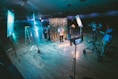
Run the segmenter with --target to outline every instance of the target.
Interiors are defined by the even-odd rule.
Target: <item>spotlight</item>
[[[41,22],[44,22],[44,20],[41,20]]]

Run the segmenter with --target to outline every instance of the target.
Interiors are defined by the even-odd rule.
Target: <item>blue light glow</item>
[[[36,26],[34,26],[36,38],[37,37],[39,36],[38,30],[38,27]]]
[[[117,15],[118,13],[118,11],[110,11],[105,14],[107,15],[111,15],[109,16],[113,15]]]
[[[12,33],[12,37],[15,42],[17,41],[15,33]]]
[[[9,10],[8,9],[7,22],[7,37],[11,36],[14,30],[14,13]]]
[[[100,14],[96,13],[91,13],[90,16],[92,17],[96,17]]]
[[[67,18],[71,20],[74,19],[74,16],[67,16]]]

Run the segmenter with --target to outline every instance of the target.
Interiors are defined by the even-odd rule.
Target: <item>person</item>
[[[93,41],[96,42],[97,41],[97,37],[98,31],[101,27],[102,29],[102,23],[98,23],[98,26],[96,22],[92,22],[89,26],[91,26],[92,30],[93,37]]]
[[[64,42],[63,41],[64,29],[61,25],[58,29],[59,36],[60,42]]]
[[[68,40],[72,39],[71,38],[71,27],[69,27],[68,30]]]
[[[48,35],[47,37],[48,31],[48,29],[45,25],[44,28],[44,37],[47,41],[47,39]]]
[[[102,28],[103,24],[102,26],[102,23],[98,23],[98,27],[96,28]]]
[[[100,57],[101,55],[102,57],[105,56],[105,51],[108,45],[110,44],[112,40],[112,36],[113,30],[108,24],[105,32],[101,31],[100,32],[103,36],[104,34],[102,41],[102,45]]]
[[[48,39],[50,42],[50,25],[46,26],[48,27]]]
[[[93,41],[96,42],[97,38],[97,26],[96,22],[94,22],[90,25],[92,26],[93,37]]]
[[[75,24],[73,24],[69,26],[68,31],[68,40],[70,40],[74,35]]]
[[[94,42],[96,42],[97,38],[97,26],[96,22],[93,21],[93,22],[88,25],[89,26],[91,27],[92,31],[92,37]]]

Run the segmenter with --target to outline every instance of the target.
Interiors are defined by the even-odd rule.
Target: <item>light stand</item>
[[[75,79],[76,71],[76,45],[81,43],[83,40],[83,38],[81,37],[77,38],[75,38],[73,42],[75,46],[74,54],[73,63],[73,75],[72,77],[71,75],[72,79]]]
[[[27,41],[28,40],[31,44],[31,37],[30,26],[25,26],[25,45]]]
[[[73,68],[74,66],[73,71],[73,79],[75,79],[76,69],[76,43],[75,45],[75,54],[73,59],[74,63],[73,61]]]
[[[30,30],[31,30],[30,27],[31,26],[25,26],[25,44],[27,42],[27,38],[30,43],[31,43],[31,34],[32,34]],[[36,44],[37,50],[38,48],[37,52],[40,53],[40,51],[37,43],[35,39],[36,39],[35,37],[32,41]]]
[[[95,32],[97,31],[93,32],[93,40],[92,41],[88,41],[88,43],[92,43],[92,49],[91,47],[90,49],[91,45],[87,47],[84,49],[83,50],[83,54],[86,54],[86,49],[89,49],[93,51],[94,53],[94,50],[97,50],[96,42],[97,38],[97,33]]]

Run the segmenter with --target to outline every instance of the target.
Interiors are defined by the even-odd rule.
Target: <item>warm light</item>
[[[71,54],[73,58],[76,58],[77,61],[80,57],[79,51],[76,51],[76,55],[75,55],[75,51],[71,51]],[[76,56],[76,57],[75,57]]]
[[[73,24],[70,26],[73,28],[75,28],[75,25]]]
[[[59,44],[58,47],[61,48],[70,46],[70,43],[67,43],[63,44]]]

